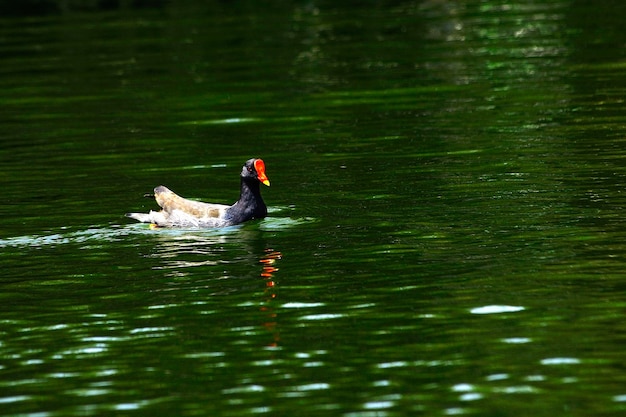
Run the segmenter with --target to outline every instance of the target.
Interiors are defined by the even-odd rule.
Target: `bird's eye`
[[[252,168],[251,167],[247,167],[248,172],[252,172]]]

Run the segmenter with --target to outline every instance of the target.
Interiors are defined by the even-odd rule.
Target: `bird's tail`
[[[125,216],[136,220],[143,223],[153,223],[158,225],[166,223],[166,220],[161,212],[156,212],[151,210],[149,213],[126,213]]]

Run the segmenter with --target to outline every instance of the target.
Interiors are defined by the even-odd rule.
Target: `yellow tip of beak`
[[[266,179],[262,181],[263,184],[267,186],[270,186],[270,181]]]

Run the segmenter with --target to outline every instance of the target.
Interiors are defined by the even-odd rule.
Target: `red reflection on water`
[[[280,338],[276,320],[277,315],[271,305],[271,301],[277,297],[276,289],[276,283],[274,280],[274,273],[279,270],[275,265],[277,261],[282,258],[282,253],[269,248],[265,250],[265,253],[260,262],[263,266],[260,275],[265,281],[266,288],[264,292],[266,300],[265,305],[261,307],[261,310],[266,316],[263,326],[273,335],[273,342],[268,345],[275,347],[278,345]]]

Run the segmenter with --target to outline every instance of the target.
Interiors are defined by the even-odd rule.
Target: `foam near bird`
[[[160,227],[208,227],[212,228],[223,227],[239,224],[252,219],[258,219],[266,217],[267,209],[260,192],[260,184],[270,185],[265,170],[265,164],[262,159],[252,158],[245,162],[241,172],[241,183],[239,199],[232,205],[208,203],[186,199],[178,195],[164,186],[159,186],[154,189],[154,198],[162,210],[145,213],[127,213],[126,216],[144,223],[150,223]]]

